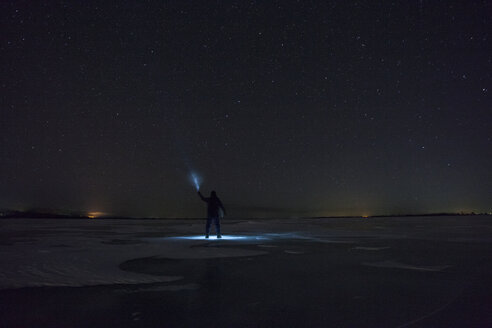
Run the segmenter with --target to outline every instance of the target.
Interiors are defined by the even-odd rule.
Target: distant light
[[[96,212],[89,212],[87,215],[87,217],[92,219],[106,215],[106,213],[102,212],[94,211]]]

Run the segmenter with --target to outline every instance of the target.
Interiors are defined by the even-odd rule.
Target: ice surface
[[[290,254],[304,254],[304,252],[300,251],[288,250],[284,250],[285,253]]]
[[[450,267],[450,265],[435,265],[429,266],[417,265],[419,266],[401,263],[394,261],[380,261],[382,262],[364,263],[362,264],[364,265],[385,268],[391,268],[406,269],[420,271],[430,271],[434,272],[437,271],[441,271],[445,269]]]
[[[182,279],[178,276],[156,276],[126,272],[117,268],[121,262],[138,257],[158,256],[163,252],[154,245],[118,245],[104,244],[105,238],[74,236],[67,236],[62,234],[47,236],[25,243],[17,243],[11,246],[0,246],[0,289],[11,288],[46,286],[82,286],[116,284],[134,284],[164,282]]]
[[[149,286],[147,285],[143,285],[142,287],[127,289],[129,288],[125,289],[117,290],[124,293],[128,293],[151,292],[174,291],[196,290],[196,289],[200,288],[200,284],[190,283],[189,284],[175,285],[168,285],[164,286],[158,285],[154,285]]]
[[[90,327],[105,327],[115,322],[117,326],[130,327],[137,321],[144,327],[180,326],[207,327],[263,326],[322,327],[396,327],[417,321],[425,327],[491,326],[492,318],[488,306],[492,300],[492,265],[489,260],[492,253],[492,223],[489,217],[410,218],[235,220],[224,220],[222,226],[225,235],[223,239],[203,238],[205,220],[22,220],[0,219],[0,307],[6,308],[0,325],[8,327],[35,327],[73,326],[73,322],[79,322],[78,327],[90,326],[84,319],[91,318]],[[203,320],[220,311],[219,322]],[[50,322],[41,323],[42,318],[50,314]]]
[[[357,246],[352,248],[352,249],[357,250],[363,250],[372,251],[376,251],[388,249],[391,247],[370,247],[360,246]]]
[[[172,281],[181,279],[181,276],[158,276],[127,272],[117,268],[119,264],[129,259],[147,257],[170,258],[176,259],[241,257],[265,255],[268,248],[274,249],[280,241],[294,241],[330,244],[358,244],[372,240],[412,238],[428,239],[429,238],[460,242],[483,242],[489,240],[486,236],[473,233],[467,225],[445,226],[439,230],[429,230],[427,224],[431,219],[423,219],[411,229],[393,224],[384,226],[379,223],[372,229],[351,229],[357,225],[371,223],[355,219],[347,219],[335,229],[323,225],[323,221],[317,220],[288,219],[282,220],[239,220],[230,225],[224,223],[224,229],[230,231],[219,240],[213,234],[209,240],[203,237],[203,222],[163,221],[71,220],[20,220],[2,220],[2,235],[6,236],[0,246],[0,289],[39,286],[81,286],[111,284],[136,284]],[[441,271],[448,267],[448,264],[438,263],[431,265],[407,264],[391,259],[377,262],[364,262],[363,265],[376,267],[408,269],[422,271]],[[388,246],[357,245],[351,248],[355,250],[377,251],[389,249]],[[247,244],[255,244],[265,250],[257,250],[233,247]],[[303,254],[299,251],[286,249],[283,252],[290,254]],[[228,247],[214,247],[224,243],[233,243]],[[194,247],[203,243],[210,243],[209,247]]]

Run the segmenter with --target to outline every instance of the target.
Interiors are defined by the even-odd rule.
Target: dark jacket
[[[225,215],[225,209],[222,203],[218,197],[217,196],[213,197],[209,197],[207,198],[203,196],[199,191],[198,193],[202,200],[208,204],[207,214],[209,218],[212,217],[219,217],[219,211],[221,208],[223,212]]]

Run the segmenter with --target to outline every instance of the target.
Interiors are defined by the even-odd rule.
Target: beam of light
[[[197,191],[199,191],[200,187],[200,184],[201,180],[199,176],[194,172],[192,172],[191,175],[191,179]]]

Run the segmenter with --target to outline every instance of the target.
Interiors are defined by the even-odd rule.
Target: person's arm
[[[200,191],[198,191],[198,194],[202,200],[202,201],[207,202],[207,199],[202,195]]]

